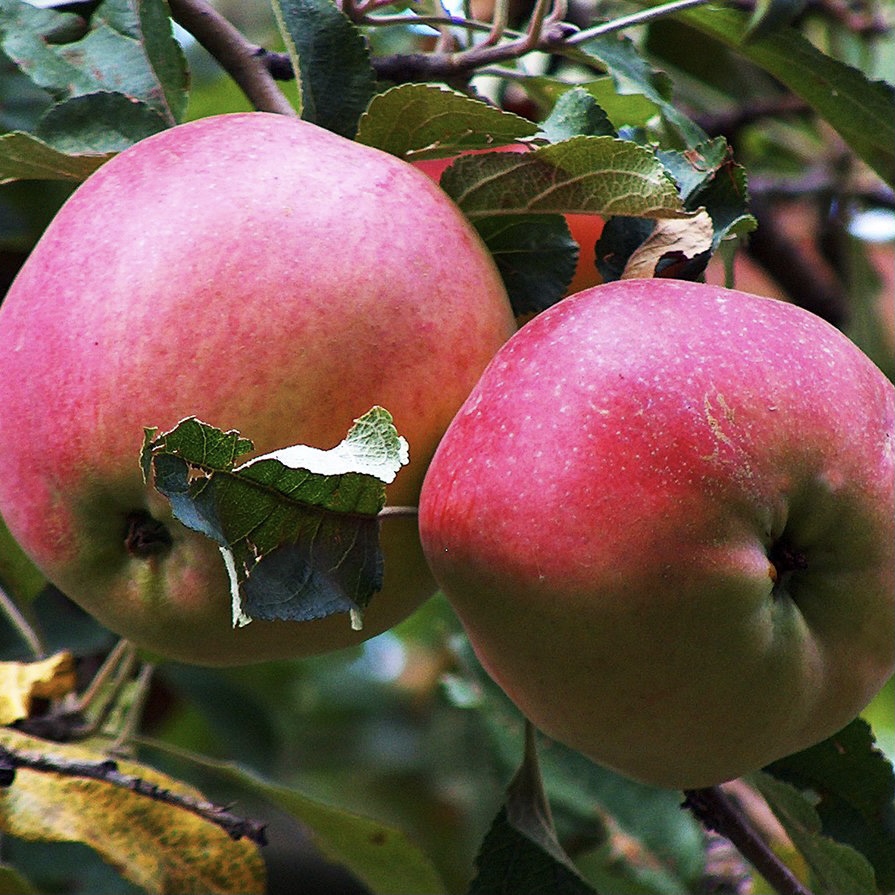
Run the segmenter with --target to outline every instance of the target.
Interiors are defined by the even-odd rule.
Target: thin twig
[[[7,618],[28,646],[31,652],[36,659],[44,658],[47,654],[45,647],[37,633],[27,620],[17,605],[1,586],[0,589],[0,610]]]
[[[266,65],[258,47],[253,45],[225,18],[204,0],[168,0],[172,18],[191,34],[221,65],[239,86],[256,110],[295,116],[296,112],[277,85]]]
[[[732,842],[741,853],[780,895],[813,895],[777,856],[760,836],[745,816],[721,788],[716,786],[707,788],[686,791],[684,804],[708,829],[720,834]]]
[[[658,19],[672,15],[682,11],[703,5],[717,0],[672,0],[672,2],[653,7],[594,26],[576,33],[567,38],[564,42],[566,46],[575,46],[586,42],[595,38],[618,32],[627,28],[646,24]]]
[[[222,828],[235,840],[246,838],[260,846],[266,845],[265,825],[260,822],[240,817],[222,807],[206,801],[176,793],[136,776],[121,773],[115,760],[85,761],[71,760],[57,756],[26,753],[0,746],[0,767],[2,784],[8,786],[14,783],[15,771],[21,768],[44,773],[54,773],[64,776],[96,780],[134,793],[141,796],[188,811]]]

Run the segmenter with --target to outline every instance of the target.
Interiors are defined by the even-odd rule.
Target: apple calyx
[[[787,541],[781,539],[772,544],[768,556],[770,567],[770,576],[773,584],[772,595],[779,599],[787,589],[787,584],[793,572],[804,570],[808,568],[808,563],[806,555]]]
[[[163,523],[156,519],[147,510],[139,509],[128,513],[126,517],[127,528],[124,540],[127,552],[136,558],[147,559],[167,553],[173,545],[173,539],[169,530]]]

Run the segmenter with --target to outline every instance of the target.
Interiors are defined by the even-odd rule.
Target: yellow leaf
[[[7,725],[29,716],[31,704],[34,698],[55,699],[60,698],[73,691],[76,683],[74,665],[71,653],[61,652],[44,660],[29,663],[15,662],[0,662],[0,725]]]
[[[224,829],[191,812],[102,781],[18,767],[12,785],[0,792],[0,830],[27,840],[83,842],[95,850],[124,877],[152,894],[168,895],[261,895],[265,890],[265,869],[257,845],[245,839],[234,841]],[[64,762],[99,762],[109,758],[103,753],[77,745],[55,743],[26,736],[13,730],[1,730],[0,745],[19,755],[41,756]],[[203,795],[193,788],[137,762],[118,761],[118,771],[202,802]]]

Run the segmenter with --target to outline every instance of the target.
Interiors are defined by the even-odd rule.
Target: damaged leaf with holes
[[[364,608],[382,585],[383,559],[379,541],[379,513],[385,504],[385,487],[408,461],[407,441],[397,434],[390,413],[377,406],[356,421],[343,442],[328,451],[298,444],[236,465],[251,449],[252,443],[234,431],[224,432],[190,417],[162,436],[148,428],[142,455],[143,473],[170,502],[175,516],[188,527],[206,535],[218,544],[230,579],[234,626],[245,624],[253,619],[305,621],[348,612],[353,626],[360,627]]]

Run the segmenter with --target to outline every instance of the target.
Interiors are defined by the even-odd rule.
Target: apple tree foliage
[[[891,321],[880,295],[892,298],[882,243],[862,240],[858,223],[895,208],[895,112],[891,7],[873,2],[727,2],[513,3],[475,4],[447,8],[436,2],[295,0],[219,5],[229,20],[197,0],[103,0],[39,2],[0,0],[0,290],[4,290],[46,223],[73,188],[126,146],[190,118],[253,107],[288,112],[408,161],[455,157],[440,182],[493,252],[518,315],[534,314],[563,298],[580,250],[563,215],[595,214],[607,221],[594,251],[600,279],[635,276],[716,277],[756,291],[768,284],[843,328],[891,376],[895,370]],[[71,883],[108,892],[254,892],[293,881],[357,893],[653,893],[766,891],[869,894],[895,889],[895,784],[891,688],[838,736],[712,793],[679,794],[633,783],[526,729],[523,719],[477,665],[449,609],[436,598],[402,626],[350,654],[215,671],[135,658],[42,579],[0,524],[0,580],[4,604],[0,674],[0,826],[4,835],[1,891],[34,892]],[[298,448],[298,459],[275,455],[239,466],[253,433],[221,433],[194,420],[168,433],[147,432],[142,465],[181,520],[217,541],[231,576],[235,615],[298,619],[364,609],[382,578],[376,523],[386,485],[403,461],[401,440],[384,411],[372,411],[333,453]],[[354,546],[346,557],[324,548],[348,539]],[[771,847],[751,851],[749,833]]]

